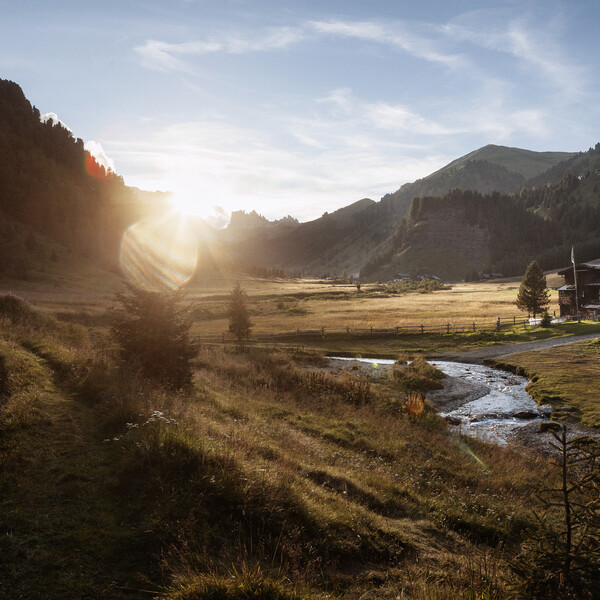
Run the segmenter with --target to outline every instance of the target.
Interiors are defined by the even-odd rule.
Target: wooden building
[[[597,319],[600,315],[600,259],[588,262],[576,264],[577,286],[579,309],[580,314],[589,318],[593,318]],[[565,281],[563,286],[558,289],[559,297],[560,316],[577,316],[577,304],[575,294],[575,287],[574,270],[572,266],[559,271],[558,274],[564,277]]]

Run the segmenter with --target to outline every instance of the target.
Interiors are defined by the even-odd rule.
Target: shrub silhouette
[[[189,333],[191,325],[188,308],[181,308],[182,293],[177,291],[163,292],[153,292],[136,289],[130,286],[128,294],[116,294],[122,308],[113,312],[111,330],[120,347],[121,358],[131,367],[138,369],[143,376],[167,387],[178,388],[188,385],[191,381],[192,372],[191,363],[197,352],[197,344],[192,341]]]

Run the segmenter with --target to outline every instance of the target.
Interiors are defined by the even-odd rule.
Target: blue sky
[[[600,45],[596,39],[600,18],[598,0],[498,1],[268,0],[61,0],[55,1],[3,0],[0,9],[0,78],[15,80],[42,113],[53,112],[97,153],[103,151],[126,183],[146,189],[173,190],[180,203],[218,224],[234,209],[256,210],[272,219],[290,214],[306,221],[365,197],[377,199],[479,147],[492,143],[538,150],[582,151],[600,141]]]

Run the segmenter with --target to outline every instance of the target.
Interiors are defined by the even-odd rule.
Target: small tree
[[[236,338],[240,343],[242,339],[248,339],[252,326],[249,316],[247,305],[247,293],[238,282],[231,291],[228,310],[229,322],[229,330]]]
[[[191,360],[196,356],[198,345],[191,340],[189,331],[192,323],[189,314],[189,308],[180,307],[182,296],[180,291],[162,292],[152,292],[129,287],[129,294],[116,294],[122,308],[114,311],[111,328],[113,335],[119,344],[121,357],[126,363],[140,371],[143,376],[158,382],[168,387],[179,388],[189,384],[192,376]]]
[[[550,431],[555,440],[550,444],[556,451],[556,462],[560,474],[556,485],[537,490],[535,494],[541,503],[542,511],[534,514],[537,524],[525,542],[521,553],[512,564],[515,573],[519,579],[518,588],[526,598],[561,599],[600,598],[600,485],[600,441],[586,436],[569,437],[564,424],[559,431]]]
[[[535,318],[537,314],[548,308],[550,301],[549,291],[547,285],[546,278],[537,263],[533,261],[528,266],[519,289],[516,301],[516,306],[521,310],[530,313]]]

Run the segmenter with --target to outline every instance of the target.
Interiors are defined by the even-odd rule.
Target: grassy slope
[[[575,408],[575,412],[556,413],[564,418],[580,420],[584,424],[600,428],[600,402],[598,398],[598,374],[600,370],[600,347],[597,339],[591,342],[583,342],[549,349],[542,352],[523,352],[502,359],[502,365],[523,370],[533,380],[526,390],[540,403],[549,403],[556,407],[561,407],[567,405]]]
[[[533,177],[542,173],[559,162],[574,156],[576,153],[558,152],[537,152],[515,148],[494,145],[490,144],[459,158],[440,170],[440,173],[450,168],[458,168],[471,160],[483,160],[500,165],[511,171],[519,173],[528,178]]]
[[[3,558],[0,577],[11,598],[120,598],[124,597],[225,598],[361,597],[366,592],[384,598],[404,593],[414,598],[456,598],[474,594],[502,598],[507,558],[516,548],[533,504],[526,484],[538,485],[547,475],[547,466],[540,460],[450,435],[444,423],[432,415],[410,420],[399,411],[404,397],[389,380],[369,386],[357,376],[339,380],[318,373],[319,357],[255,350],[246,355],[206,347],[199,356],[194,390],[186,394],[165,394],[112,366],[102,332],[46,320],[34,324],[3,325],[0,352],[11,378],[4,378],[7,400],[0,412],[2,476],[1,538]],[[494,550],[501,539],[503,551]]]

